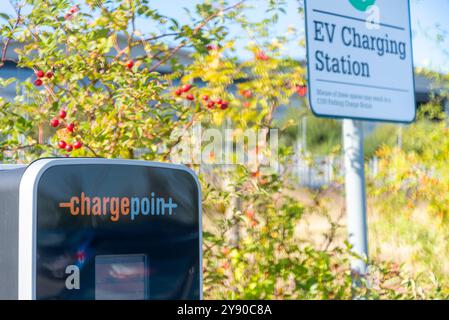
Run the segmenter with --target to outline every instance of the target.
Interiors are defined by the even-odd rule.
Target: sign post
[[[343,130],[346,200],[349,240],[353,251],[359,258],[352,259],[352,272],[363,276],[366,272],[366,261],[368,254],[363,138],[363,121],[377,121],[401,123],[410,123],[415,120],[416,110],[410,16],[410,0],[344,0],[340,1],[318,0],[305,0],[305,7],[309,95],[309,105],[315,116],[343,119]]]
[[[360,275],[366,274],[366,260],[368,256],[367,223],[366,225],[366,202],[363,141],[363,129],[362,122],[345,118],[343,122],[345,181],[347,219],[348,228],[349,242],[352,246],[353,252],[360,258],[352,259],[351,269],[355,274]]]

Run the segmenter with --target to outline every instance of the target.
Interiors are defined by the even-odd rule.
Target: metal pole
[[[400,149],[402,149],[403,141],[403,127],[400,123],[398,133],[398,142],[397,142],[399,150]]]
[[[354,257],[351,262],[351,269],[356,277],[365,275],[367,270],[365,261],[368,256],[367,225],[366,222],[366,203],[365,180],[364,158],[363,145],[363,127],[362,122],[358,121],[345,119],[343,124],[344,146],[345,179],[346,201],[346,205],[348,225],[349,241],[355,254],[362,259]]]
[[[302,141],[303,153],[305,154],[307,151],[307,116],[304,116],[302,119]]]
[[[449,125],[449,98],[445,98],[443,103],[445,115],[446,117],[446,125]]]

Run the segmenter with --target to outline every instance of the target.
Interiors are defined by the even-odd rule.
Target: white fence
[[[330,186],[341,182],[344,177],[344,171],[343,158],[339,156],[338,157],[332,156],[310,157],[305,155],[301,155],[296,157],[294,172],[299,186],[314,189]],[[378,171],[378,160],[375,156],[367,162],[367,175],[376,176]]]

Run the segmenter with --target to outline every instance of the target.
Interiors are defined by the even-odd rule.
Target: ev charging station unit
[[[27,166],[16,166],[0,169],[0,299],[68,299],[95,300],[202,299],[201,212],[201,193],[198,181],[194,173],[184,166],[129,160],[118,160],[79,158],[49,158],[38,160]]]

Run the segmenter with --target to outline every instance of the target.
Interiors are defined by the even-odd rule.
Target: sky
[[[418,1],[412,1],[411,11],[412,19],[414,57],[415,65],[443,71],[449,72],[449,34],[447,34],[444,42],[437,44],[435,40],[429,40],[434,37],[439,33],[435,30],[442,30],[449,33],[449,0],[420,0]]]
[[[436,71],[449,73],[449,0],[411,0],[411,7],[413,38],[414,60],[415,66],[429,68]],[[159,9],[162,14],[175,18],[181,23],[189,23],[190,19],[186,13],[185,8],[189,9],[193,11],[196,4],[203,2],[200,0],[150,0],[150,6]],[[285,34],[289,27],[294,27],[299,33],[304,32],[304,21],[297,10],[297,6],[298,0],[286,0],[287,4],[286,13],[282,15],[273,33],[278,35]],[[265,7],[261,4],[265,1],[257,0],[249,0],[254,7],[250,12],[249,17],[252,20],[257,21],[265,16]],[[300,59],[305,59],[305,50],[293,42],[291,45],[285,48],[284,54]],[[237,53],[242,60],[249,58],[249,53],[243,49],[247,43],[247,38],[236,42]],[[0,12],[12,13],[13,11],[7,1],[2,1],[0,8]],[[447,38],[440,42],[435,40],[436,34],[442,33],[437,30],[443,31],[447,33]],[[241,30],[229,25],[231,35],[238,35]],[[149,26],[143,21],[138,21],[138,28],[145,30]]]
[[[411,0],[411,7],[413,38],[414,60],[415,66],[431,68],[436,71],[449,72],[449,34],[446,40],[438,45],[434,39],[439,29],[449,32],[449,0]],[[172,0],[156,1],[151,1],[152,5],[160,9],[161,13],[178,18],[182,22],[189,22],[187,17],[183,8],[193,9],[195,5],[201,1],[194,0]],[[285,33],[289,26],[293,26],[300,31],[304,31],[304,22],[297,10],[297,0],[287,0],[287,12],[281,18],[276,31],[280,33]],[[259,4],[263,1],[257,0],[250,1],[255,7],[252,11],[251,17],[255,20],[264,16],[264,7]],[[305,58],[305,52],[298,47],[293,46],[286,49],[285,53],[298,58]],[[241,53],[242,59],[247,57],[242,49]]]

